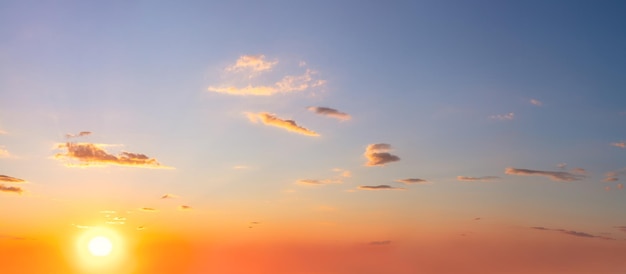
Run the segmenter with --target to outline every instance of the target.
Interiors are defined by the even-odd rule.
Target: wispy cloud
[[[457,176],[457,180],[460,181],[471,181],[484,182],[488,182],[495,181],[500,179],[500,177],[496,176],[484,176],[480,177],[462,176]]]
[[[561,163],[557,164],[557,167],[561,169],[565,169],[567,166],[567,164],[565,163]]]
[[[25,180],[9,176],[5,175],[0,175],[0,182],[18,183],[22,183],[26,181]]]
[[[620,176],[625,174],[626,172],[626,168],[624,168],[614,171],[607,172],[605,175],[605,179],[603,181],[607,182],[611,182],[618,181]]]
[[[226,71],[236,71],[249,70],[254,72],[258,72],[270,70],[279,62],[277,60],[271,61],[267,61],[264,55],[241,55],[235,64],[226,68]]]
[[[247,117],[251,122],[255,123],[260,120],[263,124],[276,127],[282,128],[286,130],[304,135],[311,136],[319,136],[319,134],[313,131],[298,125],[294,120],[286,120],[278,117],[272,114],[265,112],[261,112],[259,113],[246,113]]]
[[[60,153],[55,155],[55,158],[61,160],[65,159],[76,160],[81,164],[77,165],[70,163],[66,165],[71,167],[78,166],[82,167],[95,166],[112,165],[138,167],[155,168],[170,168],[159,163],[156,158],[151,158],[143,154],[127,152],[124,151],[117,155],[113,155],[105,150],[106,144],[80,143],[74,143],[68,142],[66,143],[58,144],[57,149],[66,149],[66,153]]]
[[[568,182],[581,180],[585,177],[583,175],[573,174],[568,172],[560,171],[546,171],[526,169],[519,169],[510,167],[505,169],[505,174],[512,175],[530,175],[545,176],[549,178],[554,181]]]
[[[619,183],[621,184],[617,184],[616,188],[617,186],[617,189],[621,189],[619,190],[623,189],[624,185],[623,187],[623,184]]]
[[[590,238],[597,238],[607,240],[613,240],[615,239],[609,237],[597,235],[590,234],[588,233],[571,230],[559,229],[555,229],[543,227],[531,227],[531,229],[545,231],[555,231],[564,234],[577,237]]]
[[[505,114],[501,114],[493,115],[489,116],[490,119],[504,121],[509,120],[513,120],[515,115],[513,112],[512,112]]]
[[[386,151],[392,150],[391,145],[383,143],[376,144],[371,144],[367,146],[364,155],[367,159],[366,166],[383,166],[388,163],[399,161],[401,159],[397,156],[391,154]]]
[[[171,199],[178,198],[179,196],[172,194],[165,194],[159,199]]]
[[[180,207],[179,205],[179,210],[183,210],[184,211],[193,209],[191,208],[193,207],[186,205],[181,205]]]
[[[587,173],[587,171],[585,169],[581,168],[577,167],[579,168],[574,168],[570,171],[573,173],[579,175],[586,175]]]
[[[395,181],[398,182],[405,184],[425,184],[430,183],[426,180],[417,178],[409,178],[405,179],[400,179]]]
[[[236,165],[231,168],[233,169],[239,170],[250,169],[250,167],[245,165]]]
[[[4,135],[9,134],[5,131],[0,129],[0,135]]]
[[[148,207],[142,207],[144,208],[140,208],[139,210],[147,212],[154,212],[158,211],[157,209]]]
[[[341,177],[348,178],[352,176],[352,174],[349,170],[345,170],[340,168],[335,168],[331,170],[337,172],[341,173],[338,175]]]
[[[82,131],[76,134],[69,134],[69,133],[64,136],[69,139],[69,138],[73,138],[87,136],[92,134],[92,132],[86,131]]]
[[[531,98],[530,103],[536,106],[542,106],[543,104],[542,102],[536,99],[532,99]]]
[[[22,188],[13,186],[7,186],[3,184],[0,184],[0,192],[4,192],[20,194],[24,191]]]
[[[394,187],[387,185],[376,185],[372,186],[368,185],[362,185],[357,187],[359,188],[357,189],[364,190],[405,190],[405,188]]]
[[[388,245],[392,243],[390,240],[385,240],[383,241],[373,241],[368,244],[372,245]]]
[[[350,118],[352,117],[348,114],[337,110],[332,108],[324,107],[318,107],[312,106],[307,108],[307,110],[308,110],[317,114],[318,114],[334,118],[344,121],[352,119]]]
[[[626,142],[622,141],[623,142],[616,142],[610,144],[613,146],[614,146],[622,148],[626,148]]]
[[[621,231],[626,233],[626,226],[616,226],[615,228]]]
[[[300,179],[302,180],[297,180],[296,183],[302,185],[319,185],[334,184],[338,184],[343,182],[339,180],[327,179],[322,180],[312,179]]]

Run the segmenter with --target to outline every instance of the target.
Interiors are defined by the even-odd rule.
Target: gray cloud
[[[549,178],[554,181],[558,181],[567,182],[582,180],[584,176],[561,171],[546,171],[536,170],[524,169],[510,168],[510,167],[505,169],[505,174],[512,175],[532,175],[545,176]]]
[[[357,189],[366,190],[406,190],[403,188],[394,187],[387,185],[378,185],[372,186],[366,185],[362,185],[357,187],[359,188]]]
[[[532,227],[530,228],[535,230],[550,231],[554,231],[559,232],[563,234],[577,237],[590,238],[595,238],[607,240],[613,240],[615,239],[609,237],[590,234],[588,233],[571,230],[559,229],[555,229],[543,227]]]
[[[314,107],[312,106],[307,108],[308,110],[318,114],[338,119],[343,121],[352,119],[351,118],[351,117],[348,113],[341,112],[335,109],[326,107]]]
[[[417,178],[409,178],[405,179],[399,179],[395,181],[398,182],[405,184],[423,184],[430,183],[426,180]]]
[[[276,115],[265,112],[261,112],[259,113],[246,113],[247,117],[251,122],[256,123],[259,119],[263,124],[267,125],[282,128],[288,131],[310,136],[319,136],[319,134],[309,129],[303,127],[299,125],[293,120],[288,120],[277,117]]]
[[[461,176],[457,176],[457,180],[460,181],[469,181],[488,182],[498,180],[501,178],[497,176],[485,176],[479,177]]]
[[[325,179],[324,180],[310,179],[303,179],[296,181],[297,184],[306,185],[321,185],[337,183],[343,183],[339,180]]]
[[[367,146],[364,155],[368,160],[365,166],[383,166],[388,163],[389,163],[401,160],[398,156],[390,154],[386,151],[391,150],[391,145],[383,143],[376,144],[371,144]]]

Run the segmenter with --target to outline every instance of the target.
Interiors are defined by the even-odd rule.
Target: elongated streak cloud
[[[92,132],[86,131],[82,131],[77,134],[66,134],[65,137],[68,138],[73,138],[87,136],[92,134]]]
[[[361,185],[363,186],[358,186],[358,189],[365,190],[405,190],[404,188],[394,187],[387,185],[377,185],[373,186],[365,185]]]
[[[0,184],[0,192],[7,192],[21,194],[23,191],[23,189],[19,187],[11,186],[7,186],[3,184]]]
[[[623,148],[626,148],[626,142],[614,142],[616,143],[611,143],[612,146]]]
[[[69,159],[78,160],[82,166],[115,165],[136,167],[159,168],[169,168],[162,165],[155,158],[151,158],[143,154],[127,152],[122,152],[118,155],[113,155],[107,152],[104,148],[106,145],[102,144],[82,143],[69,143],[59,144],[57,148],[68,150],[65,154],[60,153],[55,155],[55,158],[60,159]],[[71,167],[75,165],[67,165]]]
[[[267,125],[282,128],[289,131],[309,136],[319,136],[319,134],[313,131],[298,125],[295,121],[282,119],[278,117],[273,114],[265,112],[258,113],[246,113],[247,117],[251,122],[256,123],[259,119],[263,124]]]
[[[486,182],[498,180],[501,178],[497,176],[485,176],[479,177],[461,176],[457,176],[457,180],[460,181],[471,181]]]
[[[327,179],[322,180],[312,179],[301,179],[296,182],[297,184],[306,185],[321,185],[337,183],[343,183],[339,180],[335,180]]]
[[[327,82],[323,80],[314,80],[313,77],[317,72],[308,69],[303,75],[289,75],[285,76],[279,81],[274,83],[274,85],[259,85],[255,86],[250,84],[244,87],[228,86],[217,86],[219,87],[212,86],[208,87],[208,91],[233,95],[246,96],[246,95],[259,96],[269,96],[280,93],[287,93],[308,90],[306,89],[322,86]]]
[[[510,168],[510,167],[505,169],[505,174],[512,175],[530,175],[545,176],[549,178],[554,181],[568,182],[581,180],[585,177],[582,175],[578,175],[567,172],[557,171],[546,171],[536,170],[524,169]]]
[[[423,179],[415,178],[409,178],[405,179],[400,179],[395,181],[398,182],[405,184],[424,184],[428,183],[428,181]]]
[[[502,114],[501,114],[489,116],[490,119],[505,121],[506,120],[513,120],[514,118],[514,113],[510,112],[512,113]]]
[[[391,150],[391,145],[383,143],[376,144],[371,144],[367,146],[364,155],[367,159],[366,166],[383,166],[388,163],[389,163],[401,160],[398,156],[390,154],[386,151]]]
[[[317,114],[318,114],[334,118],[344,121],[352,119],[351,118],[351,117],[348,113],[341,112],[335,109],[326,107],[316,107],[312,106],[307,108],[307,110],[308,110]]]
[[[0,181],[2,182],[19,183],[25,182],[25,180],[9,176],[5,175],[0,175]]]

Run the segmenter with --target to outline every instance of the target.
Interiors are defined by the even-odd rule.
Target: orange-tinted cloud
[[[389,163],[401,160],[398,156],[390,154],[386,151],[392,150],[391,145],[383,143],[379,143],[377,144],[371,144],[367,146],[364,155],[368,160],[365,165],[368,166],[383,166],[388,163]]]
[[[350,120],[351,116],[347,113],[341,112],[335,109],[326,107],[316,107],[312,106],[307,108],[307,110],[311,111],[318,114],[338,119],[343,121]]]
[[[309,136],[319,136],[319,134],[313,131],[298,125],[295,121],[282,119],[272,114],[265,112],[258,113],[246,113],[248,118],[251,122],[255,123],[259,120],[264,124],[285,129],[289,131]]]
[[[597,238],[607,240],[615,240],[612,238],[603,236],[595,235],[583,232],[561,229],[555,229],[543,227],[531,227],[531,229],[546,231],[554,231],[562,233],[568,235],[577,237],[592,238]]]
[[[157,210],[158,209],[148,207],[144,207],[139,209],[142,211],[149,212],[156,212]]]
[[[296,181],[297,184],[306,185],[317,185],[334,184],[343,183],[339,180],[335,180],[327,179],[322,180],[312,179],[303,179]]]
[[[22,194],[23,190],[24,191],[22,188],[13,186],[7,186],[3,184],[0,184],[0,192],[4,192],[13,193]]]
[[[348,178],[352,176],[352,174],[349,170],[345,170],[340,168],[333,168],[335,169],[331,169],[333,170],[331,171],[340,172],[340,176],[346,178]]]
[[[359,188],[357,189],[364,190],[405,190],[404,188],[394,187],[387,185],[378,185],[372,186],[366,185],[362,185],[357,187]]]
[[[270,70],[279,62],[277,60],[273,61],[267,61],[264,55],[241,55],[234,65],[226,68],[226,71],[235,71],[250,70],[254,72],[258,72]]]
[[[187,210],[191,210],[192,208],[191,206],[185,205],[181,205],[180,207],[179,205],[179,210],[184,210],[182,211]]]
[[[514,114],[512,111],[511,113],[503,114],[501,114],[489,116],[490,119],[505,121],[506,120],[513,120],[514,118]]]
[[[82,131],[77,134],[66,134],[65,137],[68,138],[73,138],[87,136],[92,134],[92,132],[86,131]]]
[[[103,148],[107,145],[102,144],[84,143],[76,143],[66,142],[68,143],[59,144],[57,148],[68,150],[65,154],[60,153],[55,155],[55,159],[65,159],[76,160],[80,162],[79,167],[92,166],[113,165],[137,167],[156,168],[170,168],[159,163],[156,158],[151,158],[143,154],[127,152],[122,152],[117,156],[109,153]],[[68,164],[68,166],[77,166],[73,164]]]
[[[26,182],[25,181],[25,180],[9,176],[5,175],[0,175],[0,182],[18,183]]]
[[[496,176],[485,176],[479,177],[461,176],[457,176],[457,180],[460,181],[471,181],[486,182],[495,181],[500,179],[500,177]]]
[[[509,167],[505,169],[505,174],[512,175],[532,175],[545,176],[550,178],[551,180],[556,181],[568,182],[582,180],[584,176],[561,171],[545,171],[525,169],[518,169]]]
[[[614,146],[622,148],[626,148],[626,142],[614,142],[616,143],[611,143],[612,146]]]
[[[270,96],[276,94],[303,91],[312,88],[314,88],[325,85],[326,81],[322,80],[315,80],[314,77],[318,72],[308,69],[302,75],[290,75],[284,76],[281,80],[276,82],[272,85],[263,85],[265,84],[257,85],[247,84],[242,87],[238,87],[233,85],[223,86],[212,86],[208,87],[208,91],[227,94],[244,96],[248,95],[257,96]]]
[[[417,178],[409,178],[405,179],[400,179],[395,181],[398,182],[405,184],[425,184],[430,183],[426,180]]]
[[[536,106],[542,106],[543,103],[540,101],[536,99],[532,99],[531,98],[530,103]]]
[[[586,175],[587,173],[587,171],[585,169],[581,168],[573,168],[571,171],[572,173],[580,175]]]
[[[169,199],[178,198],[179,196],[172,194],[164,194],[164,195],[159,198],[162,199]]]

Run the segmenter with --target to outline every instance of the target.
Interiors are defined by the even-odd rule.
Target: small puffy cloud
[[[226,71],[235,71],[250,70],[254,72],[258,72],[270,70],[279,62],[277,60],[273,61],[267,61],[264,55],[241,55],[235,64],[226,68]]]
[[[359,188],[357,189],[364,190],[405,190],[404,188],[394,187],[387,185],[378,185],[372,186],[366,185],[362,185],[357,187]]]
[[[351,118],[351,117],[348,113],[341,112],[335,109],[326,107],[316,107],[312,106],[307,108],[307,110],[308,110],[317,114],[318,114],[334,118],[344,121],[352,119]]]
[[[324,179],[325,180],[309,179],[303,179],[296,181],[297,184],[304,185],[318,185],[333,184],[342,183],[340,180]]]
[[[25,182],[25,180],[9,176],[5,175],[0,175],[0,182],[17,183],[21,183]]]
[[[178,198],[179,196],[172,194],[164,194],[164,195],[159,198],[162,199],[171,199]]]
[[[496,176],[484,176],[480,177],[462,176],[457,176],[457,180],[460,181],[469,181],[484,182],[488,182],[495,181],[500,179],[500,177]]]
[[[179,210],[183,210],[184,211],[193,209],[191,208],[193,207],[186,205],[181,205],[180,207],[179,205]]]
[[[568,182],[582,180],[584,176],[561,171],[544,171],[538,170],[522,169],[512,168],[510,167],[505,169],[505,174],[512,175],[524,175],[528,176],[530,175],[545,176],[549,178],[554,181]]]
[[[319,134],[313,131],[298,125],[295,121],[291,120],[286,120],[278,117],[272,114],[265,112],[258,113],[246,113],[247,117],[251,122],[255,123],[260,120],[263,124],[276,127],[282,128],[289,131],[304,135],[311,136],[319,136]]]
[[[76,160],[80,163],[79,165],[69,164],[66,166],[78,166],[82,167],[95,166],[112,165],[138,167],[153,168],[169,168],[159,163],[156,158],[151,158],[143,154],[127,152],[121,152],[120,154],[116,155],[111,154],[105,150],[106,144],[80,143],[74,143],[68,142],[66,143],[58,144],[57,149],[66,149],[66,153],[60,153],[55,155],[55,159],[63,159]]]
[[[559,229],[555,229],[543,227],[531,227],[531,229],[539,230],[544,231],[554,231],[559,232],[563,234],[577,237],[590,238],[595,238],[607,240],[613,240],[615,239],[611,238],[605,236],[595,235],[583,232],[571,230]]]
[[[77,134],[66,134],[65,137],[69,139],[69,138],[73,138],[87,136],[92,134],[92,132],[86,131],[82,131]]]
[[[405,179],[400,179],[395,181],[398,182],[405,184],[425,184],[430,183],[426,180],[417,178],[409,178]]]
[[[371,144],[367,146],[364,155],[368,160],[365,165],[368,166],[383,166],[388,163],[389,163],[401,160],[398,156],[390,154],[387,151],[391,150],[391,145],[383,143],[379,143],[377,144]]]
[[[514,118],[514,114],[512,111],[511,113],[503,114],[493,115],[489,116],[490,119],[504,121],[509,120],[513,120]]]
[[[626,148],[626,142],[622,142],[624,141],[620,142],[611,143],[612,146],[614,146],[622,148]]]
[[[532,99],[531,98],[530,103],[536,106],[542,106],[543,103],[540,101],[536,99]]]
[[[390,240],[385,240],[383,241],[373,241],[368,244],[370,245],[388,245],[392,243]]]
[[[0,184],[0,192],[14,193],[18,194],[22,194],[23,190],[24,191],[22,188],[13,186],[7,186],[3,184]]]
[[[148,207],[145,207],[138,209],[145,212],[154,212],[158,211],[157,209]]]

